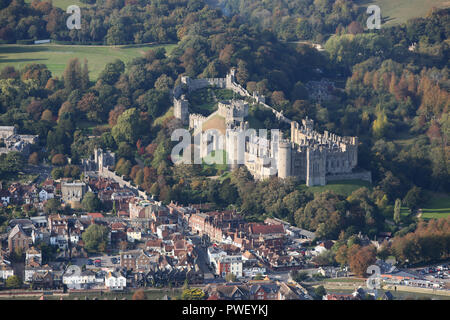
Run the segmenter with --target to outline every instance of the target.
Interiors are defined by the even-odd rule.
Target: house
[[[250,300],[250,294],[249,289],[247,285],[237,284],[229,284],[219,285],[211,284],[206,286],[204,290],[209,296],[208,300]]]
[[[136,241],[140,241],[141,239],[142,234],[141,231],[138,230],[133,228],[128,228],[127,231],[127,241],[130,242],[134,243]]]
[[[54,194],[44,189],[42,189],[39,193],[39,201],[42,202],[49,200],[54,198]]]
[[[48,217],[48,227],[50,231],[50,244],[58,247],[63,250],[68,249],[69,237],[68,221],[65,217],[58,215],[53,215]]]
[[[38,273],[40,274],[44,274],[48,272],[52,272],[52,268],[48,265],[42,265],[36,261],[35,260],[31,260],[26,264],[25,268],[25,272],[24,281],[27,282],[32,282],[34,274]]]
[[[92,271],[88,270],[83,272],[80,267],[75,265],[70,265],[66,270],[63,276],[63,283],[70,289],[88,289],[96,284],[96,274]]]
[[[243,261],[243,276],[246,277],[253,278],[258,275],[265,275],[266,273],[266,268],[260,263],[256,260],[245,260],[247,261]]]
[[[48,223],[47,217],[43,216],[37,216],[35,217],[31,217],[30,219],[33,225],[37,228],[46,228]]]
[[[119,271],[114,271],[116,272],[108,272],[105,277],[105,287],[110,290],[122,290],[127,286],[126,279],[126,278],[123,273]]]
[[[261,281],[254,284],[250,286],[250,293],[252,300],[277,300],[278,296],[279,286],[275,283],[265,281]]]
[[[14,251],[19,249],[22,250],[27,250],[30,246],[32,244],[32,240],[31,236],[26,233],[23,229],[20,224],[18,224],[14,226],[14,227],[10,232],[8,236],[8,248],[10,253],[14,252]]]
[[[11,199],[11,195],[9,191],[10,190],[4,189],[0,189],[0,203],[4,206],[8,206],[10,203]]]
[[[320,254],[326,251],[331,249],[331,248],[334,244],[334,242],[330,240],[329,240],[319,243],[314,249],[314,250],[316,254]]]
[[[224,277],[229,273],[231,273],[237,277],[238,278],[242,277],[243,275],[243,267],[242,256],[238,255],[240,256],[224,256],[219,258],[217,265],[216,273],[221,276]]]
[[[136,270],[136,261],[137,257],[142,253],[139,251],[129,251],[125,252],[121,252],[120,257],[120,262],[121,268],[123,268],[126,270]]]
[[[42,264],[42,255],[41,251],[32,246],[26,252],[26,256],[25,263],[28,264],[28,262],[33,261],[31,260],[38,262],[36,263]]]
[[[6,280],[9,277],[14,275],[14,271],[12,267],[11,268],[11,263],[8,259],[7,261],[3,255],[0,255],[0,279]]]
[[[150,240],[146,241],[145,246],[145,250],[150,251],[155,251],[161,253],[163,249],[163,241],[160,239],[156,239],[158,240]]]
[[[55,279],[55,275],[50,271],[45,271],[47,272],[38,272],[34,273],[31,280],[32,284],[32,289],[34,290],[39,289],[43,290],[48,289],[54,289],[57,285],[58,281]]]
[[[142,271],[150,269],[152,265],[153,259],[152,260],[152,255],[144,251],[142,251],[141,254],[136,257],[136,270]]]
[[[35,244],[39,242],[44,242],[42,243],[50,244],[50,231],[48,231],[48,229],[44,227],[40,227],[40,228],[33,229],[32,232],[31,236],[32,238],[32,242]]]

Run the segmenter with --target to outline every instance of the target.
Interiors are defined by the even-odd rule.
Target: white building
[[[6,280],[9,277],[14,275],[14,272],[9,261],[2,259],[0,255],[0,279]]]
[[[40,202],[46,201],[50,199],[52,199],[54,198],[54,194],[49,192],[44,189],[42,189],[39,193],[39,198]]]
[[[157,235],[159,239],[163,239],[164,238],[163,234],[166,230],[167,231],[171,233],[178,231],[177,230],[177,224],[163,224],[165,225],[161,225],[157,226]]]
[[[123,290],[126,286],[126,279],[124,275],[119,272],[108,272],[106,276],[105,277],[105,286],[107,289],[114,290]]]
[[[218,262],[218,268],[216,268],[216,273],[223,277],[225,277],[228,273],[232,273],[234,275],[238,278],[242,277],[243,275],[243,265],[242,256],[224,256],[226,257],[221,257]]]
[[[219,248],[214,246],[210,246],[207,250],[208,262],[210,265],[212,264],[217,272],[218,268],[218,262],[220,258],[228,256],[227,255],[227,253],[223,250]]]
[[[70,289],[86,289],[95,284],[96,284],[96,276],[94,272],[90,271],[86,271],[82,272],[80,267],[75,265],[70,265],[67,269],[63,276],[63,283]]]
[[[127,241],[130,242],[134,243],[136,241],[140,241],[141,239],[142,234],[141,232],[136,230],[137,229],[129,228],[127,231]]]

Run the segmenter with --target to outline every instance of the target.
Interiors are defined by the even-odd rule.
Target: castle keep
[[[322,134],[314,130],[314,121],[306,117],[300,124],[287,118],[264,102],[264,97],[255,93],[251,94],[235,82],[235,68],[225,78],[193,80],[187,77],[182,78],[182,85],[174,88],[174,116],[179,119],[193,131],[193,135],[200,141],[200,145],[193,148],[200,148],[199,153],[203,159],[212,152],[222,150],[226,151],[227,163],[231,169],[239,165],[245,165],[255,179],[265,179],[275,175],[283,179],[292,177],[305,182],[307,186],[325,185],[328,181],[358,179],[371,181],[371,174],[367,171],[356,170],[358,161],[358,137],[342,137],[326,131]],[[271,137],[259,136],[256,131],[250,128],[245,118],[248,114],[249,106],[248,102],[243,100],[218,101],[218,109],[207,117],[197,114],[189,114],[188,108],[189,103],[184,94],[185,91],[191,92],[209,86],[229,89],[242,96],[250,98],[260,106],[270,109],[280,121],[290,123],[291,129],[290,139],[285,140],[279,138],[280,134],[276,132],[271,132]]]

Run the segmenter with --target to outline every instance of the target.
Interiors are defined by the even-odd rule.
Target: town
[[[236,210],[210,211],[207,206],[195,205],[183,206],[173,202],[167,205],[155,200],[148,194],[124,185],[110,169],[114,164],[114,154],[96,148],[94,158],[84,160],[84,180],[69,182],[64,179],[55,180],[48,178],[39,184],[24,185],[16,183],[1,191],[1,205],[7,207],[13,204],[26,204],[36,209],[39,214],[27,218],[11,219],[1,235],[0,283],[3,290],[16,288],[16,294],[27,294],[25,288],[29,288],[31,294],[42,291],[66,294],[79,292],[132,292],[142,288],[195,288],[210,300],[311,300],[317,297],[298,282],[299,271],[306,270],[314,277],[329,278],[350,276],[349,268],[319,267],[313,258],[331,249],[334,241],[316,241],[315,233],[294,226],[278,218],[267,218],[263,223],[247,222]],[[426,279],[426,273],[400,270],[388,262],[377,260],[376,264],[381,268],[380,279],[390,287],[400,285],[448,291],[448,266],[441,266],[435,279]],[[82,203],[94,193],[104,205],[112,209],[106,213],[78,211],[70,215],[48,211],[48,204],[57,201],[64,206],[83,208]],[[365,299],[376,294],[363,285],[350,294],[324,294],[321,298],[329,300],[350,299]],[[361,236],[361,241],[380,245],[387,238],[382,238],[377,242]],[[391,299],[392,295],[389,291],[382,296]],[[110,177],[106,177],[105,171],[110,171]]]

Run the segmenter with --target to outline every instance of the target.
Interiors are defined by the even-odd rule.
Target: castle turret
[[[188,105],[189,105],[188,101],[184,95],[180,95],[182,96],[178,99],[174,98],[174,114],[175,118],[180,119],[183,125],[185,125],[189,123],[189,116]]]
[[[281,141],[279,142],[278,151],[278,161],[277,165],[278,169],[278,177],[282,179],[284,179],[290,176],[291,176],[291,144],[287,141]]]

